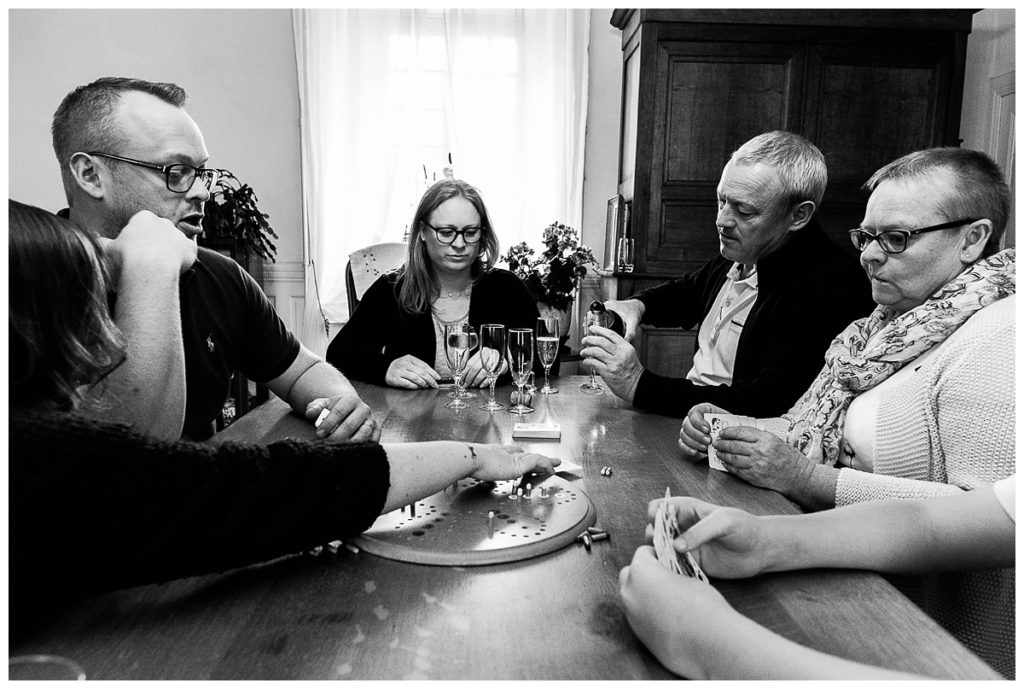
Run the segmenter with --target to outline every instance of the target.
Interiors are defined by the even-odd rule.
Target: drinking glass
[[[583,326],[581,339],[588,334],[590,325],[597,325],[603,327],[608,327],[610,319],[606,313],[596,313],[592,311],[587,311]],[[590,375],[590,379],[579,386],[580,390],[589,394],[602,394],[603,388],[597,380],[593,366],[591,366]]]
[[[477,335],[471,326],[466,322],[452,325],[444,325],[445,355],[454,380],[455,388],[453,399],[444,405],[447,408],[459,410],[468,407],[461,393],[461,382],[464,371],[472,350],[476,348],[478,341]]]
[[[634,266],[634,239],[623,237],[618,240],[618,269],[620,273],[628,273],[633,272]]]
[[[506,327],[501,324],[483,324],[480,328],[480,351],[481,365],[488,375],[488,381],[490,388],[490,400],[480,406],[481,409],[492,411],[504,410],[504,405],[495,401],[495,383],[501,370],[506,348]]]
[[[538,317],[536,328],[536,343],[537,353],[545,373],[545,384],[538,392],[549,395],[558,393],[558,389],[550,386],[549,378],[550,370],[557,357],[559,345],[559,319],[555,317]]]
[[[517,404],[509,406],[509,412],[521,414],[533,413],[534,409],[523,404],[524,386],[532,372],[533,360],[533,330],[517,328],[508,330],[508,344],[507,349],[510,368],[513,378],[519,392]]]

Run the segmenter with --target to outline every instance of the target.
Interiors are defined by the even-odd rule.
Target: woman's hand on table
[[[680,429],[678,444],[684,458],[692,462],[697,462],[708,457],[707,449],[710,442],[710,427],[704,418],[704,413],[729,413],[725,410],[710,403],[701,403],[692,407],[685,417]]]
[[[405,355],[391,362],[385,376],[385,381],[388,386],[410,389],[437,388],[440,376],[431,366],[413,355]]]
[[[628,621],[637,636],[665,667],[678,675],[696,680],[710,679],[706,660],[715,658],[724,644],[730,643],[729,629],[744,619],[725,600],[716,589],[696,579],[675,574],[659,563],[652,547],[642,546],[636,550],[630,565],[622,569],[619,576],[620,592]]]
[[[463,387],[467,388],[478,387],[483,387],[489,380],[489,374],[484,370],[479,352],[475,352],[469,359],[467,363],[463,378]]]
[[[715,505],[689,497],[673,497],[668,499],[674,509],[679,534],[673,542],[673,548],[679,553],[690,552],[704,571],[711,576],[722,578],[743,578],[757,575],[765,571],[769,543],[763,520],[742,510]],[[651,521],[646,528],[646,537],[649,543],[653,541],[653,524],[658,508],[666,500],[662,498],[651,501],[648,506],[648,516]]]
[[[532,452],[528,452],[519,446],[471,443],[469,447],[476,469],[470,474],[473,478],[486,481],[506,480],[518,478],[528,473],[554,473],[554,467],[561,463],[559,459]]]
[[[803,488],[813,472],[814,463],[795,448],[771,433],[750,427],[730,426],[723,429],[714,445],[718,457],[730,473],[734,474],[754,485],[774,490],[788,496],[792,495]]]

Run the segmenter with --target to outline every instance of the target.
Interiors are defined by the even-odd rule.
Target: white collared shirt
[[[701,324],[698,334],[698,348],[693,360],[693,366],[685,378],[699,385],[730,385],[732,381],[739,338],[750,311],[757,297],[758,276],[755,266],[748,277],[740,280],[742,264],[736,263],[731,269],[708,314]]]

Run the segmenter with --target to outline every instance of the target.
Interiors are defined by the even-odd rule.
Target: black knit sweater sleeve
[[[156,441],[118,425],[97,423],[76,415],[12,411],[10,417],[10,588],[12,600],[22,595],[84,594],[228,569],[302,551],[331,540],[357,533],[371,525],[384,505],[389,485],[389,464],[380,444],[284,441],[265,446],[236,444],[211,445]]]

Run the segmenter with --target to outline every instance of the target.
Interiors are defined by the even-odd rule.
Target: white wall
[[[290,10],[9,10],[9,197],[53,210],[66,206],[58,168],[50,142],[50,126],[54,110],[69,90],[103,76],[125,76],[178,83],[188,92],[187,109],[202,129],[213,166],[228,168],[256,190],[261,209],[270,215],[270,222],[278,234],[278,263],[268,270],[268,291],[273,299],[275,280],[300,289],[302,250],[297,76]],[[276,300],[286,320],[294,305],[281,303],[280,297]]]
[[[607,200],[616,195],[618,179],[618,146],[620,131],[622,68],[621,32],[610,24],[612,9],[592,9],[590,14],[589,83],[583,199],[582,243],[590,247],[604,269],[605,239]],[[574,305],[574,323],[570,332],[569,345],[573,351],[578,351],[579,331],[578,325],[581,321],[581,313],[592,300],[610,298],[597,275],[590,271],[584,281]]]
[[[1015,9],[986,9],[974,14],[968,45],[961,124],[961,136],[964,147],[985,151],[1003,165],[1013,190],[1015,180],[1013,174],[1014,151],[1015,87]],[[1006,246],[1015,246],[1014,213],[1011,213],[1005,242]]]
[[[611,9],[597,9],[591,10],[588,108],[586,133],[582,241],[593,249],[599,260],[604,256],[606,203],[617,192],[618,148],[620,125],[622,67],[621,32],[610,24]]]

